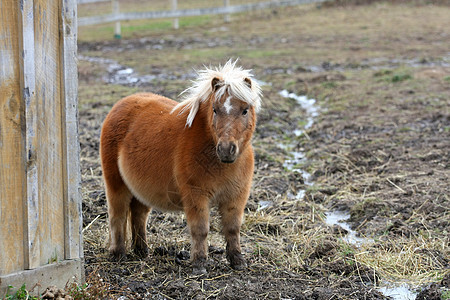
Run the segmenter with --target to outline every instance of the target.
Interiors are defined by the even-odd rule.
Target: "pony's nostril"
[[[235,159],[237,155],[238,147],[234,142],[230,142],[226,141],[225,142],[221,142],[217,144],[216,151],[220,159],[224,162],[233,162]]]
[[[230,150],[230,154],[233,155],[236,153],[236,148],[235,144],[231,144]]]

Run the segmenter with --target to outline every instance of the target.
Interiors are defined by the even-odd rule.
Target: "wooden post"
[[[35,49],[34,12],[33,1],[23,1],[23,9],[20,10],[21,32],[19,40],[19,47],[23,52],[21,58],[21,67],[20,71],[21,75],[21,88],[23,92],[22,98],[25,104],[26,135],[25,146],[25,154],[28,160],[27,165],[27,201],[24,202],[24,216],[27,221],[24,227],[26,236],[24,240],[26,242],[25,265],[27,269],[37,268],[40,264],[40,240],[38,236],[39,220],[39,191],[36,155],[37,139],[37,120],[36,116],[37,112],[35,84],[36,84],[35,69]]]
[[[175,29],[179,29],[179,19],[177,18],[176,17],[173,21],[173,28]],[[172,11],[176,11],[177,9],[177,0],[173,0],[171,1],[172,5]]]
[[[229,15],[228,13],[224,15],[224,21],[227,23],[231,22],[230,21],[230,13]],[[224,1],[224,5],[226,8],[230,6],[230,0],[224,0],[223,3]]]
[[[0,12],[0,64],[0,194],[0,278],[4,275],[23,270],[28,263],[24,261],[27,244],[26,225],[23,221],[25,212],[23,200],[27,198],[27,178],[25,152],[24,131],[25,107],[21,97],[20,72],[19,68],[20,60],[18,53],[22,53],[17,38],[24,33],[18,23],[22,23],[22,13],[19,17],[19,1],[2,1]],[[0,296],[3,296],[1,289],[2,283],[0,283]]]
[[[80,147],[78,135],[78,97],[77,46],[77,5],[76,1],[68,1],[66,0],[62,2],[62,23],[63,33],[61,49],[62,79],[62,96],[65,100],[62,105],[63,123],[63,141],[64,191],[64,214],[65,218],[64,222],[65,228],[65,260],[83,258],[82,219],[81,179],[80,168]]]
[[[79,151],[77,124],[77,74],[76,59],[77,5],[76,0],[0,0],[0,96],[0,298],[11,285],[19,289],[24,283],[31,288],[38,282],[44,288],[50,285],[62,287],[69,281],[83,281],[83,263]]]
[[[120,21],[118,21],[116,22],[115,23],[114,38],[119,39],[121,39],[121,26]],[[120,13],[119,0],[112,0],[112,12],[115,16],[116,15]]]

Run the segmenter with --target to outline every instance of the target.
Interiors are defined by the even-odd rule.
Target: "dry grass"
[[[399,282],[407,282],[413,286],[420,286],[441,280],[450,272],[448,268],[449,244],[447,225],[450,219],[448,200],[448,186],[445,182],[450,174],[446,168],[445,150],[448,143],[444,141],[447,134],[440,130],[445,123],[448,103],[442,83],[443,76],[434,78],[416,77],[412,76],[399,83],[392,79],[394,74],[414,74],[412,70],[404,67],[401,71],[388,71],[388,76],[379,81],[380,73],[372,70],[347,73],[344,82],[338,84],[343,90],[334,89],[332,95],[325,86],[314,85],[311,92],[326,98],[332,107],[327,116],[330,120],[343,119],[351,122],[334,122],[334,127],[329,126],[334,121],[328,121],[310,133],[315,148],[309,153],[309,157],[316,160],[313,170],[322,170],[316,184],[339,186],[338,192],[326,198],[324,205],[347,208],[351,214],[351,222],[360,233],[376,237],[376,241],[356,250],[354,255],[355,261],[372,269],[383,279]],[[429,124],[423,133],[417,123],[435,113],[443,108],[443,123]],[[417,109],[422,110],[421,106],[428,101],[430,89],[434,96],[442,100],[427,106],[429,111],[423,115]],[[323,136],[333,136],[317,149],[317,134],[321,135],[319,140],[324,141]],[[407,97],[399,91],[406,88],[414,89],[413,96]],[[364,99],[360,104],[351,99],[360,99],[362,94]],[[352,86],[349,90],[345,85]]]
[[[217,211],[211,211],[210,241],[210,277],[200,278],[191,275],[189,262],[182,257],[189,248],[189,236],[184,215],[153,212],[148,226],[150,253],[148,258],[140,260],[133,256],[120,263],[110,263],[107,252],[108,235],[106,209],[98,157],[98,137],[101,121],[113,103],[121,97],[136,91],[153,91],[174,97],[186,87],[188,79],[162,80],[142,86],[105,85],[88,73],[103,74],[104,70],[84,62],[80,84],[83,194],[85,219],[85,252],[91,285],[100,292],[106,287],[114,295],[126,294],[141,297],[175,298],[180,295],[186,298],[229,298],[235,295],[228,291],[245,291],[247,298],[277,298],[302,295],[310,299],[323,294],[341,299],[378,298],[371,285],[381,278],[419,285],[439,281],[449,273],[448,264],[449,251],[448,228],[449,215],[448,172],[448,93],[445,78],[450,73],[444,68],[431,71],[421,67],[389,65],[396,58],[440,59],[449,52],[441,36],[449,26],[448,7],[387,4],[383,2],[369,6],[319,8],[311,6],[273,12],[268,11],[233,17],[237,22],[225,25],[219,20],[189,29],[139,32],[136,37],[148,39],[143,45],[136,39],[106,45],[108,51],[102,52],[103,43],[84,44],[84,54],[111,58],[146,75],[156,70],[176,75],[185,74],[204,64],[222,62],[224,57],[240,56],[243,64],[253,68],[258,77],[272,84],[264,87],[265,101],[254,142],[257,159],[253,190],[247,206],[242,233],[243,251],[249,262],[249,269],[241,273],[231,270],[223,254],[224,243]],[[316,98],[322,110],[313,127],[304,136],[296,137],[291,132],[303,121],[304,112],[292,101],[287,101],[277,93],[284,88]],[[324,211],[338,208],[351,212],[350,224],[363,236],[374,238],[375,242],[358,247],[341,240],[341,234],[324,223]],[[304,151],[309,159],[301,166],[313,174],[314,187],[304,185],[301,177],[285,169],[282,164],[288,153],[278,147],[277,143],[289,143],[296,150]],[[163,50],[146,50],[145,46],[161,39],[167,40]],[[310,65],[332,67],[318,73],[306,71]],[[307,189],[304,199],[294,199],[291,195],[302,189]],[[381,57],[389,62],[386,67],[371,60]],[[84,41],[93,37],[83,29],[80,35]],[[262,210],[260,201],[270,201],[274,204]],[[228,31],[213,31],[227,25]],[[359,291],[367,294],[350,294]]]
[[[448,240],[422,236],[411,238],[397,238],[395,242],[389,241],[377,241],[377,243],[367,246],[355,253],[355,257],[356,261],[371,268],[377,272],[381,277],[394,282],[406,282],[414,286],[420,286],[441,280],[447,274],[450,272],[447,267],[449,253],[448,248]]]

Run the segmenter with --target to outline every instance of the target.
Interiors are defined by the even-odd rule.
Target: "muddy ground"
[[[85,298],[106,299],[386,299],[377,287],[388,282],[407,282],[420,299],[449,299],[450,143],[450,54],[449,49],[450,7],[442,2],[433,5],[423,2],[405,3],[378,2],[362,5],[345,5],[305,6],[235,15],[231,24],[215,18],[202,25],[140,33],[119,40],[88,41],[89,28],[80,30],[79,55],[79,102],[85,254],[87,287],[80,292]],[[253,69],[255,77],[263,82],[264,102],[254,139],[256,164],[253,188],[247,207],[242,233],[242,248],[250,266],[242,271],[231,270],[225,258],[224,245],[216,212],[212,210],[208,275],[194,277],[189,261],[189,236],[184,215],[153,211],[148,224],[150,255],[142,260],[130,254],[120,263],[110,261],[107,251],[108,246],[107,211],[98,152],[101,123],[113,104],[122,97],[138,91],[150,91],[176,99],[195,76],[193,69],[226,62],[231,57],[239,57],[242,66]],[[326,214],[338,210],[350,214],[348,223],[366,242],[355,244],[345,242],[346,231],[339,225],[326,225]],[[279,95],[282,90],[315,99],[319,115],[313,116],[293,99]],[[294,152],[300,153],[305,157],[289,164]],[[311,118],[312,126],[305,126]]]

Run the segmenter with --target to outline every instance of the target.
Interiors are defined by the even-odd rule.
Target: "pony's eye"
[[[216,110],[217,109],[213,108],[213,113],[216,114]]]
[[[243,116],[247,115],[248,111],[248,109],[244,109],[242,113],[242,115],[245,115]]]

